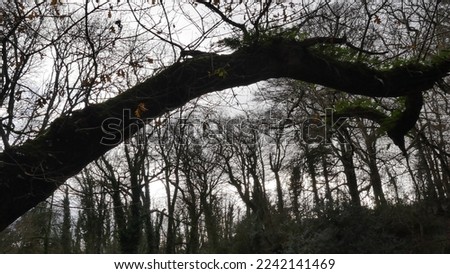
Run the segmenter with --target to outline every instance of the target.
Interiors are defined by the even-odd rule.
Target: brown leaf
[[[131,67],[136,68],[143,68],[143,64],[142,66],[139,61],[132,61],[129,63]]]
[[[138,106],[134,112],[134,113],[136,117],[141,118],[142,114],[147,111],[149,110],[146,108],[144,103],[142,102],[138,104]]]
[[[33,11],[26,17],[30,20],[32,20],[38,17],[38,14],[34,11]]]
[[[375,15],[374,23],[375,22],[377,24],[381,24],[381,18],[380,20],[379,16]]]

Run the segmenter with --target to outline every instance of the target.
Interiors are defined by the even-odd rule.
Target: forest
[[[5,0],[0,3],[1,82],[0,107],[0,253],[318,253],[450,253],[450,241],[450,1],[379,0],[343,1],[338,0],[160,1]]]

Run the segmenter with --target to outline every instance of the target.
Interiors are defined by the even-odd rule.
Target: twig
[[[196,2],[204,5],[212,11],[217,14],[222,18],[222,20],[231,25],[240,29],[243,33],[245,37],[249,37],[249,34],[244,24],[242,24],[235,22],[229,18],[221,11],[219,9],[209,2],[201,0],[196,0]]]

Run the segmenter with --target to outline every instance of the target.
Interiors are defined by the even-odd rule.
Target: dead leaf
[[[149,110],[146,108],[144,103],[142,102],[138,104],[138,106],[134,112],[135,116],[139,118],[141,118],[143,113]]]
[[[381,18],[380,20],[379,16],[375,15],[374,23],[375,22],[377,24],[381,24]]]

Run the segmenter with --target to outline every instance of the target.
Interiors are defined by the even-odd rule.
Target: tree
[[[107,231],[104,227],[108,225],[110,212],[109,207],[109,203],[106,190],[103,183],[86,169],[79,175],[74,178],[77,182],[78,193],[77,193],[80,198],[80,209],[78,216],[76,232],[78,238],[75,245],[76,251],[74,252],[82,252],[93,254],[102,252],[107,248],[106,245],[107,239],[111,235],[105,235]],[[82,245],[84,249],[80,249]]]
[[[60,242],[61,242],[62,253],[67,254],[72,253],[72,231],[71,233],[72,222],[70,210],[70,204],[68,188],[67,189],[66,187],[64,195],[65,194],[63,201],[63,217]]]
[[[230,88],[247,85],[272,78],[289,78],[324,86],[347,93],[382,98],[406,96],[404,108],[386,130],[394,143],[404,150],[404,135],[415,125],[422,106],[422,94],[444,80],[450,70],[450,55],[444,49],[437,53],[430,42],[439,35],[428,32],[416,32],[412,23],[420,24],[421,29],[436,29],[437,22],[420,18],[420,12],[436,17],[445,16],[448,5],[440,1],[420,6],[416,12],[412,3],[401,10],[402,18],[398,18],[397,7],[386,0],[372,8],[367,3],[333,4],[328,1],[320,1],[315,5],[296,7],[280,6],[274,1],[266,1],[255,7],[244,6],[256,12],[240,24],[229,14],[227,4],[217,6],[205,1],[196,1],[195,6],[200,12],[210,12],[225,22],[234,30],[233,37],[226,37],[220,41],[231,53],[222,54],[210,53],[180,58],[146,80],[111,98],[98,103],[90,103],[95,88],[109,81],[110,72],[100,73],[101,47],[113,46],[114,38],[103,44],[93,38],[97,37],[89,27],[93,11],[109,12],[109,8],[102,5],[81,5],[79,11],[84,11],[81,17],[76,17],[74,12],[63,16],[57,4],[26,6],[18,0],[14,3],[2,6],[2,17],[6,30],[1,38],[3,62],[1,104],[7,106],[7,118],[2,120],[3,151],[0,156],[0,229],[4,229],[16,219],[48,197],[69,178],[80,172],[82,168],[133,135],[149,121],[200,96]],[[77,94],[63,101],[73,103],[56,118],[58,109],[42,98],[33,109],[28,109],[31,117],[38,111],[41,102],[48,109],[41,124],[42,130],[34,131],[31,122],[19,129],[12,126],[20,124],[15,117],[15,106],[26,86],[21,85],[27,66],[48,47],[67,44],[73,30],[83,30],[86,47],[84,53],[90,69],[83,74],[87,78],[80,79]],[[395,29],[395,24],[406,27],[396,29],[413,37],[415,41],[397,63],[379,64],[381,53],[394,58],[402,47],[391,46],[389,39],[403,39],[405,36],[385,37],[386,33],[380,33],[377,25],[384,23]],[[78,19],[63,27],[56,39],[39,40],[39,21],[31,17],[44,18],[43,12],[52,14],[55,19],[71,17]],[[339,23],[340,13],[349,10],[363,10],[366,17],[356,18],[352,24],[365,21],[362,38],[357,32],[362,28],[355,27],[345,36],[345,24]],[[175,42],[172,35],[172,25],[168,19],[164,31],[146,28],[151,34],[172,46],[174,57],[187,47]],[[102,29],[112,37],[123,27],[119,19]],[[137,69],[141,64],[129,57],[129,69]],[[325,28],[318,30],[313,28],[321,19]],[[209,36],[206,29],[200,37],[199,44]],[[352,113],[367,118],[367,113]],[[24,141],[26,131],[30,132],[28,140]],[[16,138],[16,142],[10,145],[10,138]],[[329,31],[325,23],[329,23],[333,31]],[[20,105],[26,108],[28,99]],[[297,13],[298,8],[303,9],[304,13]],[[55,91],[59,90],[55,79]],[[27,20],[36,20],[31,25]]]

